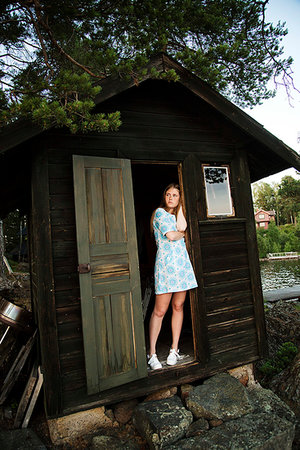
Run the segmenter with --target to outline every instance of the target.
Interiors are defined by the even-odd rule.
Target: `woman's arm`
[[[180,231],[170,231],[166,233],[166,237],[170,240],[174,241],[175,240],[179,240],[183,238],[184,236],[184,232]]]

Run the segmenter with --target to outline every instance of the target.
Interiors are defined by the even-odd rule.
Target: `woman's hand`
[[[182,206],[180,206],[177,216],[176,226],[178,231],[180,232],[184,232],[185,231],[187,227],[187,223],[183,213]]]

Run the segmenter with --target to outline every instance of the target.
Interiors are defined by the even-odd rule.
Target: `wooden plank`
[[[205,245],[206,241],[201,247],[203,258],[208,260],[211,258],[224,258],[224,254],[227,257],[232,256],[247,255],[247,246],[244,238],[242,242],[234,242],[226,243],[220,239],[214,244]]]
[[[299,299],[300,297],[300,285],[293,285],[295,286],[269,290],[264,290],[263,293],[263,297],[265,301],[270,302],[275,302],[280,300]]]
[[[211,285],[232,281],[248,280],[250,276],[249,269],[246,265],[245,267],[241,267],[228,269],[224,270],[208,272],[203,275],[205,287],[209,287]]]
[[[4,403],[11,390],[15,384],[26,361],[32,349],[37,335],[37,331],[35,331],[33,335],[28,340],[26,344],[22,346],[15,360],[7,374],[3,382],[3,385],[1,389],[0,398],[0,406]]]
[[[228,322],[235,323],[253,317],[253,305],[247,305],[247,306],[227,308],[226,311],[212,311],[207,314],[208,327],[215,325],[221,325]]]
[[[22,424],[22,428],[27,428],[30,419],[35,405],[40,391],[43,383],[43,374],[41,373],[41,369],[42,368],[38,367],[38,377],[37,382],[34,389],[33,394],[31,398],[30,403],[27,410]]]
[[[210,273],[208,272],[215,271],[228,270],[232,268],[238,268],[246,266],[248,263],[248,257],[247,253],[242,255],[235,255],[229,256],[225,258],[220,256],[220,257],[214,259],[212,258],[203,260],[203,271],[206,273]]]
[[[250,347],[256,342],[256,329],[252,329],[243,331],[230,335],[224,336],[220,338],[210,340],[210,344],[211,354],[216,355],[222,353],[226,351],[238,349],[245,346]]]
[[[27,407],[31,396],[35,386],[38,376],[38,370],[37,361],[34,362],[34,363],[28,380],[24,391],[20,401],[18,407],[14,422],[14,428],[19,428],[21,424]]]
[[[249,279],[245,279],[243,280],[239,280],[215,284],[204,288],[205,294],[207,298],[213,298],[231,294],[237,292],[241,294],[242,296],[244,292],[248,292],[251,291],[251,284]]]
[[[264,308],[261,283],[259,262],[255,224],[253,212],[252,194],[251,192],[249,171],[247,163],[247,156],[245,150],[239,150],[233,164],[234,169],[239,175],[239,189],[244,202],[239,207],[242,215],[247,219],[246,226],[246,236],[248,248],[249,267],[254,304],[254,309],[257,331],[258,346],[260,355],[263,356],[267,355],[268,349],[267,350],[266,327],[264,313]]]
[[[73,157],[74,185],[74,193],[76,205],[75,211],[76,215],[77,248],[78,252],[78,264],[85,264],[90,262],[89,246],[88,213],[87,204],[86,184],[84,159],[80,157]],[[92,285],[91,272],[80,275],[80,280],[81,300],[82,324],[84,331],[84,347],[87,375],[87,383],[90,394],[98,391],[98,375],[96,371],[87,370],[93,366],[95,357],[93,348],[91,344],[94,340],[95,332],[95,327],[93,311],[89,304],[90,300],[93,296],[92,291]]]
[[[202,362],[208,361],[209,355],[209,349],[207,332],[206,311],[205,297],[203,280],[202,276],[203,272],[201,246],[198,223],[198,218],[200,214],[199,207],[199,184],[198,180],[200,168],[200,163],[192,154],[184,160],[182,167],[182,180],[187,210],[187,221],[189,225],[188,229],[192,263],[194,268],[198,284],[198,288],[190,292],[190,298],[192,322],[193,326],[194,346],[196,357]]]
[[[58,414],[61,409],[61,386],[58,341],[55,302],[55,291],[53,269],[53,261],[50,212],[49,199],[49,179],[47,155],[45,151],[41,151],[33,162],[32,175],[32,225],[34,230],[33,251],[31,258],[37,261],[36,265],[37,297],[36,302],[37,308],[36,313],[38,318],[39,336],[41,355],[41,360],[44,373],[45,399],[47,414]]]
[[[81,317],[81,313],[76,320],[65,323],[65,322],[60,323],[58,329],[58,335],[59,341],[77,339],[81,339],[82,341],[82,332]],[[60,363],[61,361],[62,355],[60,355]]]
[[[230,321],[223,323],[219,324],[219,323],[212,324],[208,326],[208,333],[209,339],[214,339],[219,337],[223,337],[233,333],[236,333],[241,331],[250,329],[254,327],[255,329],[255,320],[252,315],[252,317],[247,317],[243,319],[239,319],[235,321]]]
[[[217,295],[216,297],[207,298],[207,312],[214,311],[226,310],[234,306],[240,306],[253,304],[253,299],[251,289],[247,292],[226,293],[222,296]]]

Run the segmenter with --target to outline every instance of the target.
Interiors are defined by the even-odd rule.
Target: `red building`
[[[275,211],[266,211],[262,209],[260,209],[256,211],[255,216],[256,227],[259,228],[269,229],[268,228],[269,224],[271,221],[275,221]]]

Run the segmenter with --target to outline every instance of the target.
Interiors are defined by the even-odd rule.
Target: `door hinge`
[[[89,273],[91,271],[91,267],[89,263],[85,263],[87,264],[79,264],[78,267],[78,271],[80,274]]]

